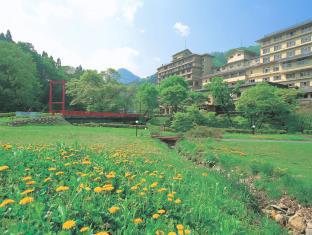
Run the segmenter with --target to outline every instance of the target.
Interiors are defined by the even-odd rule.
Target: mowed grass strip
[[[312,182],[312,143],[288,142],[252,142],[243,140],[239,142],[235,141],[214,141],[210,139],[189,139],[181,141],[177,146],[181,154],[197,156],[199,161],[207,162],[213,162],[222,166],[226,169],[233,171],[242,177],[248,177],[248,175],[258,175],[257,179],[255,182],[259,189],[265,190],[268,194],[274,198],[279,198],[285,193],[298,199],[301,203],[311,205],[312,191],[311,180]]]

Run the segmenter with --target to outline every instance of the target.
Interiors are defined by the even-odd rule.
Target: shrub
[[[238,128],[250,128],[250,125],[248,119],[245,118],[241,116],[237,116],[233,118],[233,122],[235,127]]]
[[[190,138],[214,138],[218,139],[222,138],[222,134],[223,134],[221,129],[211,128],[204,126],[196,126],[190,130],[186,133],[186,136]]]
[[[216,165],[219,161],[219,160],[216,155],[212,152],[209,152],[205,158],[204,156],[204,162],[208,164],[209,167],[212,167]]]
[[[193,121],[191,117],[188,113],[187,113],[178,112],[174,114],[172,125],[171,125],[176,131],[183,132],[190,130],[194,125]]]

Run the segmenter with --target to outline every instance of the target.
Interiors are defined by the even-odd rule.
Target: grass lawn
[[[236,171],[238,175],[243,174],[242,178],[251,175],[256,175],[260,176],[256,181],[256,185],[261,189],[267,190],[268,194],[275,198],[279,197],[285,192],[295,197],[304,204],[312,204],[312,173],[312,143],[298,142],[256,142],[244,141],[245,137],[247,140],[251,135],[241,136],[242,142],[232,141],[215,141],[208,139],[185,140],[178,144],[178,148],[187,155],[199,156],[201,161],[213,161],[227,169]],[[283,135],[286,140],[293,139],[293,136]]]
[[[250,134],[230,133],[224,133],[223,137],[227,139],[251,139],[260,140],[264,139],[269,140],[291,140],[302,141],[300,140],[308,141],[312,141],[312,135],[291,134],[258,134],[254,135]]]
[[[115,234],[155,234],[157,230],[162,230],[157,234],[167,234],[171,232],[187,234],[251,234],[287,234],[276,223],[259,214],[254,200],[245,187],[216,173],[195,165],[180,156],[173,150],[157,140],[150,138],[147,131],[139,129],[139,136],[135,138],[135,129],[115,128],[81,127],[66,125],[62,126],[50,126],[0,127],[0,144],[9,143],[14,146],[0,145],[0,233],[18,234],[26,231],[31,234],[38,232],[46,233],[77,234],[82,227],[88,226],[87,235],[105,231]],[[82,146],[92,145],[90,149]]]

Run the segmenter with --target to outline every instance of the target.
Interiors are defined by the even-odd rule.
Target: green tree
[[[200,106],[204,105],[208,98],[207,94],[206,94],[199,92],[190,91],[187,98],[185,103],[188,105],[196,105],[198,107],[202,107]]]
[[[139,112],[141,113],[143,109],[145,114],[146,113],[150,115],[154,109],[158,107],[158,91],[155,84],[150,83],[147,82],[143,83],[139,86],[138,91],[136,95],[136,99],[139,104]]]
[[[0,41],[0,107],[1,111],[9,111],[24,110],[22,111],[33,110],[39,106],[38,99],[40,87],[36,74],[36,66],[32,59],[31,55],[25,52],[15,45],[17,44],[4,41]]]
[[[299,131],[303,134],[305,130],[311,130],[312,128],[312,112],[307,110],[300,110],[302,111],[298,111],[291,114],[288,120],[287,127],[288,125],[288,130],[293,131]]]
[[[131,88],[119,83],[113,70],[110,69],[100,73],[94,70],[87,70],[83,73],[79,79],[73,79],[67,83],[67,93],[71,98],[71,105],[81,105],[85,109],[89,111],[102,111],[123,112],[127,112],[132,104],[132,99],[135,93]]]
[[[181,106],[188,96],[188,85],[184,78],[177,76],[171,76],[161,81],[159,91],[160,89],[160,101],[162,105],[166,106],[170,106],[172,107],[174,112],[178,111],[179,106]]]
[[[287,90],[282,91],[278,88],[267,84],[259,84],[255,86],[250,88],[249,88],[243,92],[241,97],[237,102],[237,110],[243,113],[243,114],[249,121],[250,126],[254,125],[258,128],[260,128],[264,122],[280,121],[287,120],[288,116],[295,107],[295,104],[288,103],[286,97],[291,97],[291,95],[286,95]]]
[[[213,99],[213,103],[217,106],[224,112],[227,117],[230,124],[232,125],[231,114],[231,112],[235,110],[234,102],[232,97],[236,92],[237,94],[239,85],[240,84],[236,85],[233,89],[229,88],[228,84],[224,82],[223,83],[223,78],[219,77],[216,77],[212,79],[211,83],[208,84],[207,87],[208,90]]]
[[[10,30],[7,30],[5,37],[8,42],[13,42],[12,36]]]

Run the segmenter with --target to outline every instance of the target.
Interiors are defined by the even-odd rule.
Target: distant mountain
[[[229,50],[224,52],[215,52],[209,53],[214,56],[213,61],[213,66],[218,67],[225,65],[227,63],[226,56],[234,49]],[[241,47],[237,49],[243,49],[248,50],[254,52],[258,55],[260,55],[260,46],[258,45],[254,45],[246,47]]]
[[[156,84],[157,80],[157,74],[156,73],[154,74],[142,79],[142,82],[147,82],[151,83]]]
[[[135,83],[139,83],[141,80],[142,79],[138,76],[134,74],[130,71],[124,68],[121,68],[116,71],[118,72],[120,76],[119,81],[124,84]]]

